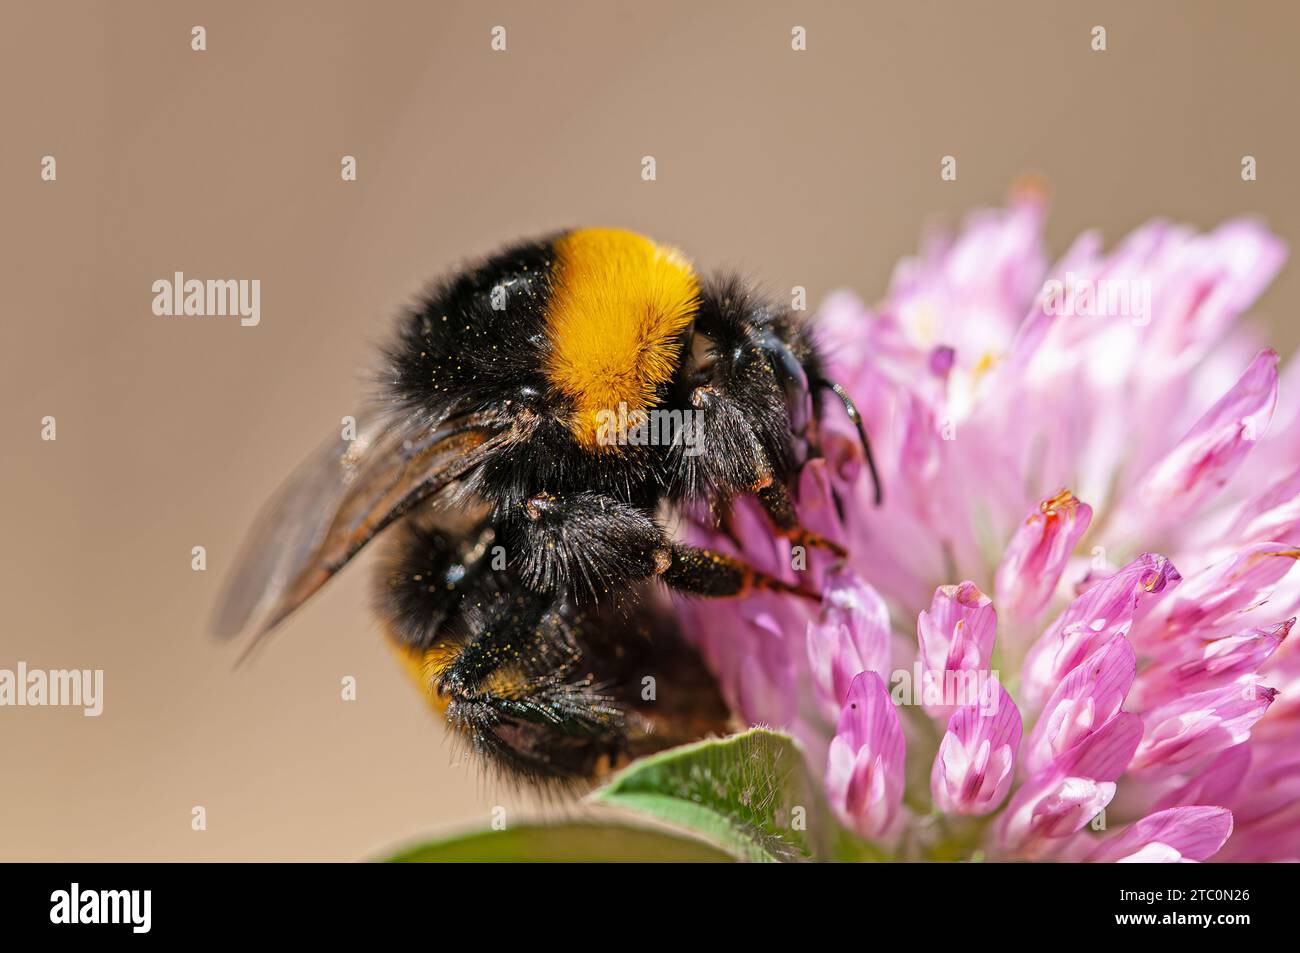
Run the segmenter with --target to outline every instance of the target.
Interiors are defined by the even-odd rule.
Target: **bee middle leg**
[[[526,584],[540,592],[576,592],[598,597],[612,593],[629,582],[659,576],[668,587],[686,593],[715,597],[742,596],[757,590],[790,593],[819,602],[820,595],[761,571],[730,555],[674,542],[650,516],[635,507],[596,493],[585,492],[564,497],[542,492],[524,503],[525,519],[515,521],[508,537],[524,554],[519,561]]]
[[[659,575],[669,587],[680,592],[716,598],[742,597],[758,590],[795,595],[820,604],[821,598],[819,593],[785,581],[756,569],[739,559],[710,549],[673,543],[671,550],[671,561]]]

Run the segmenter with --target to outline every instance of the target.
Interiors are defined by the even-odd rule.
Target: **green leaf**
[[[790,737],[763,729],[753,729],[734,736],[683,746],[640,759],[590,796],[594,802],[637,812],[702,835],[741,861],[787,861],[810,858],[813,852],[805,829],[816,824],[813,815],[822,813],[816,790],[809,782],[801,753]]]
[[[481,831],[423,844],[404,850],[389,858],[389,862],[409,863],[466,862],[731,862],[731,856],[702,841],[665,831],[619,824],[575,822],[555,825],[529,825],[498,831]]]

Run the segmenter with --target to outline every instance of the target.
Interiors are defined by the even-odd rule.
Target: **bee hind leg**
[[[450,724],[465,735],[473,748],[509,775],[535,781],[584,779],[599,773],[602,766],[616,759],[626,744],[625,711],[588,676],[579,670],[583,660],[562,617],[562,605],[537,611],[527,597],[502,600],[474,630],[483,633],[466,641],[435,687],[447,700],[446,716]]]

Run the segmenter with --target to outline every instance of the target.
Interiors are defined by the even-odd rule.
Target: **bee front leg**
[[[779,535],[796,545],[827,550],[840,559],[848,555],[847,550],[838,543],[801,526],[785,485],[769,479],[766,484],[758,488],[756,495]]]

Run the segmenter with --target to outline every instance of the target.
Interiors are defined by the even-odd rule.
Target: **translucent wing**
[[[255,641],[282,622],[339,571],[369,540],[415,505],[466,475],[507,438],[507,434],[480,418],[461,416],[431,428],[404,421],[380,421],[358,435],[356,441],[330,440],[309,457],[274,495],[258,517],[217,606],[213,626],[218,635],[229,637],[240,633],[258,619]]]

